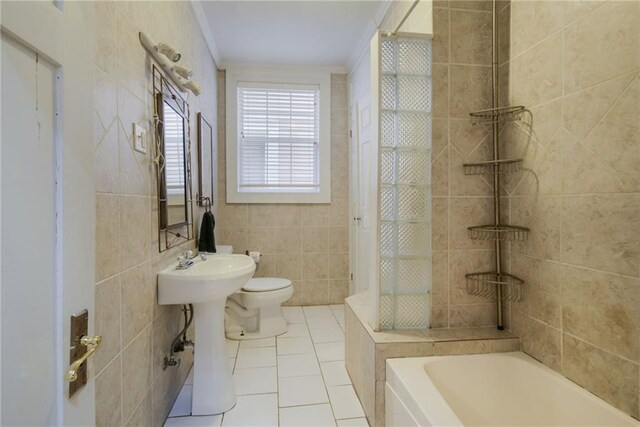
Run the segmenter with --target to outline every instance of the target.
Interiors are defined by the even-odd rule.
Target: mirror
[[[214,197],[213,193],[214,183],[213,179],[214,161],[213,132],[212,126],[208,122],[201,113],[198,113],[198,145],[199,171],[198,202],[199,206],[206,206],[205,198],[209,198],[209,204],[213,203]]]
[[[188,105],[169,83],[161,75],[154,73],[154,81],[156,133],[156,157],[158,200],[159,247],[161,252],[192,238],[191,182],[190,153],[189,109]]]

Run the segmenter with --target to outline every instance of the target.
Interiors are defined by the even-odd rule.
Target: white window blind
[[[165,167],[166,184],[168,193],[171,194],[183,193],[185,186],[184,159],[184,139],[183,118],[169,107],[166,103],[165,105],[164,124],[164,145]]]
[[[319,151],[319,87],[292,88],[280,87],[260,87],[256,85],[239,85],[237,90],[238,132],[238,192],[285,192],[316,193],[320,192]]]

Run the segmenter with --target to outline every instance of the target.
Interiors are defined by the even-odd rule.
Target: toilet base
[[[228,339],[237,340],[252,340],[272,337],[284,334],[288,331],[288,327],[283,316],[281,306],[279,305],[263,307],[258,310],[258,314],[252,318],[244,319],[227,310],[227,323],[225,326],[225,334]]]

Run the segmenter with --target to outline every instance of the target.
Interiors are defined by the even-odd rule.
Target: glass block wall
[[[380,39],[379,65],[380,87],[379,136],[379,242],[380,248],[379,295],[380,329],[402,329],[427,328],[429,320],[431,271],[431,101],[432,97],[431,80],[431,40],[426,38],[402,37],[384,37]]]

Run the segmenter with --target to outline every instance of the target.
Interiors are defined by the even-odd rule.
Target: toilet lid
[[[252,278],[244,285],[243,290],[250,292],[261,292],[272,291],[285,288],[291,285],[292,282],[290,280],[281,278]]]

